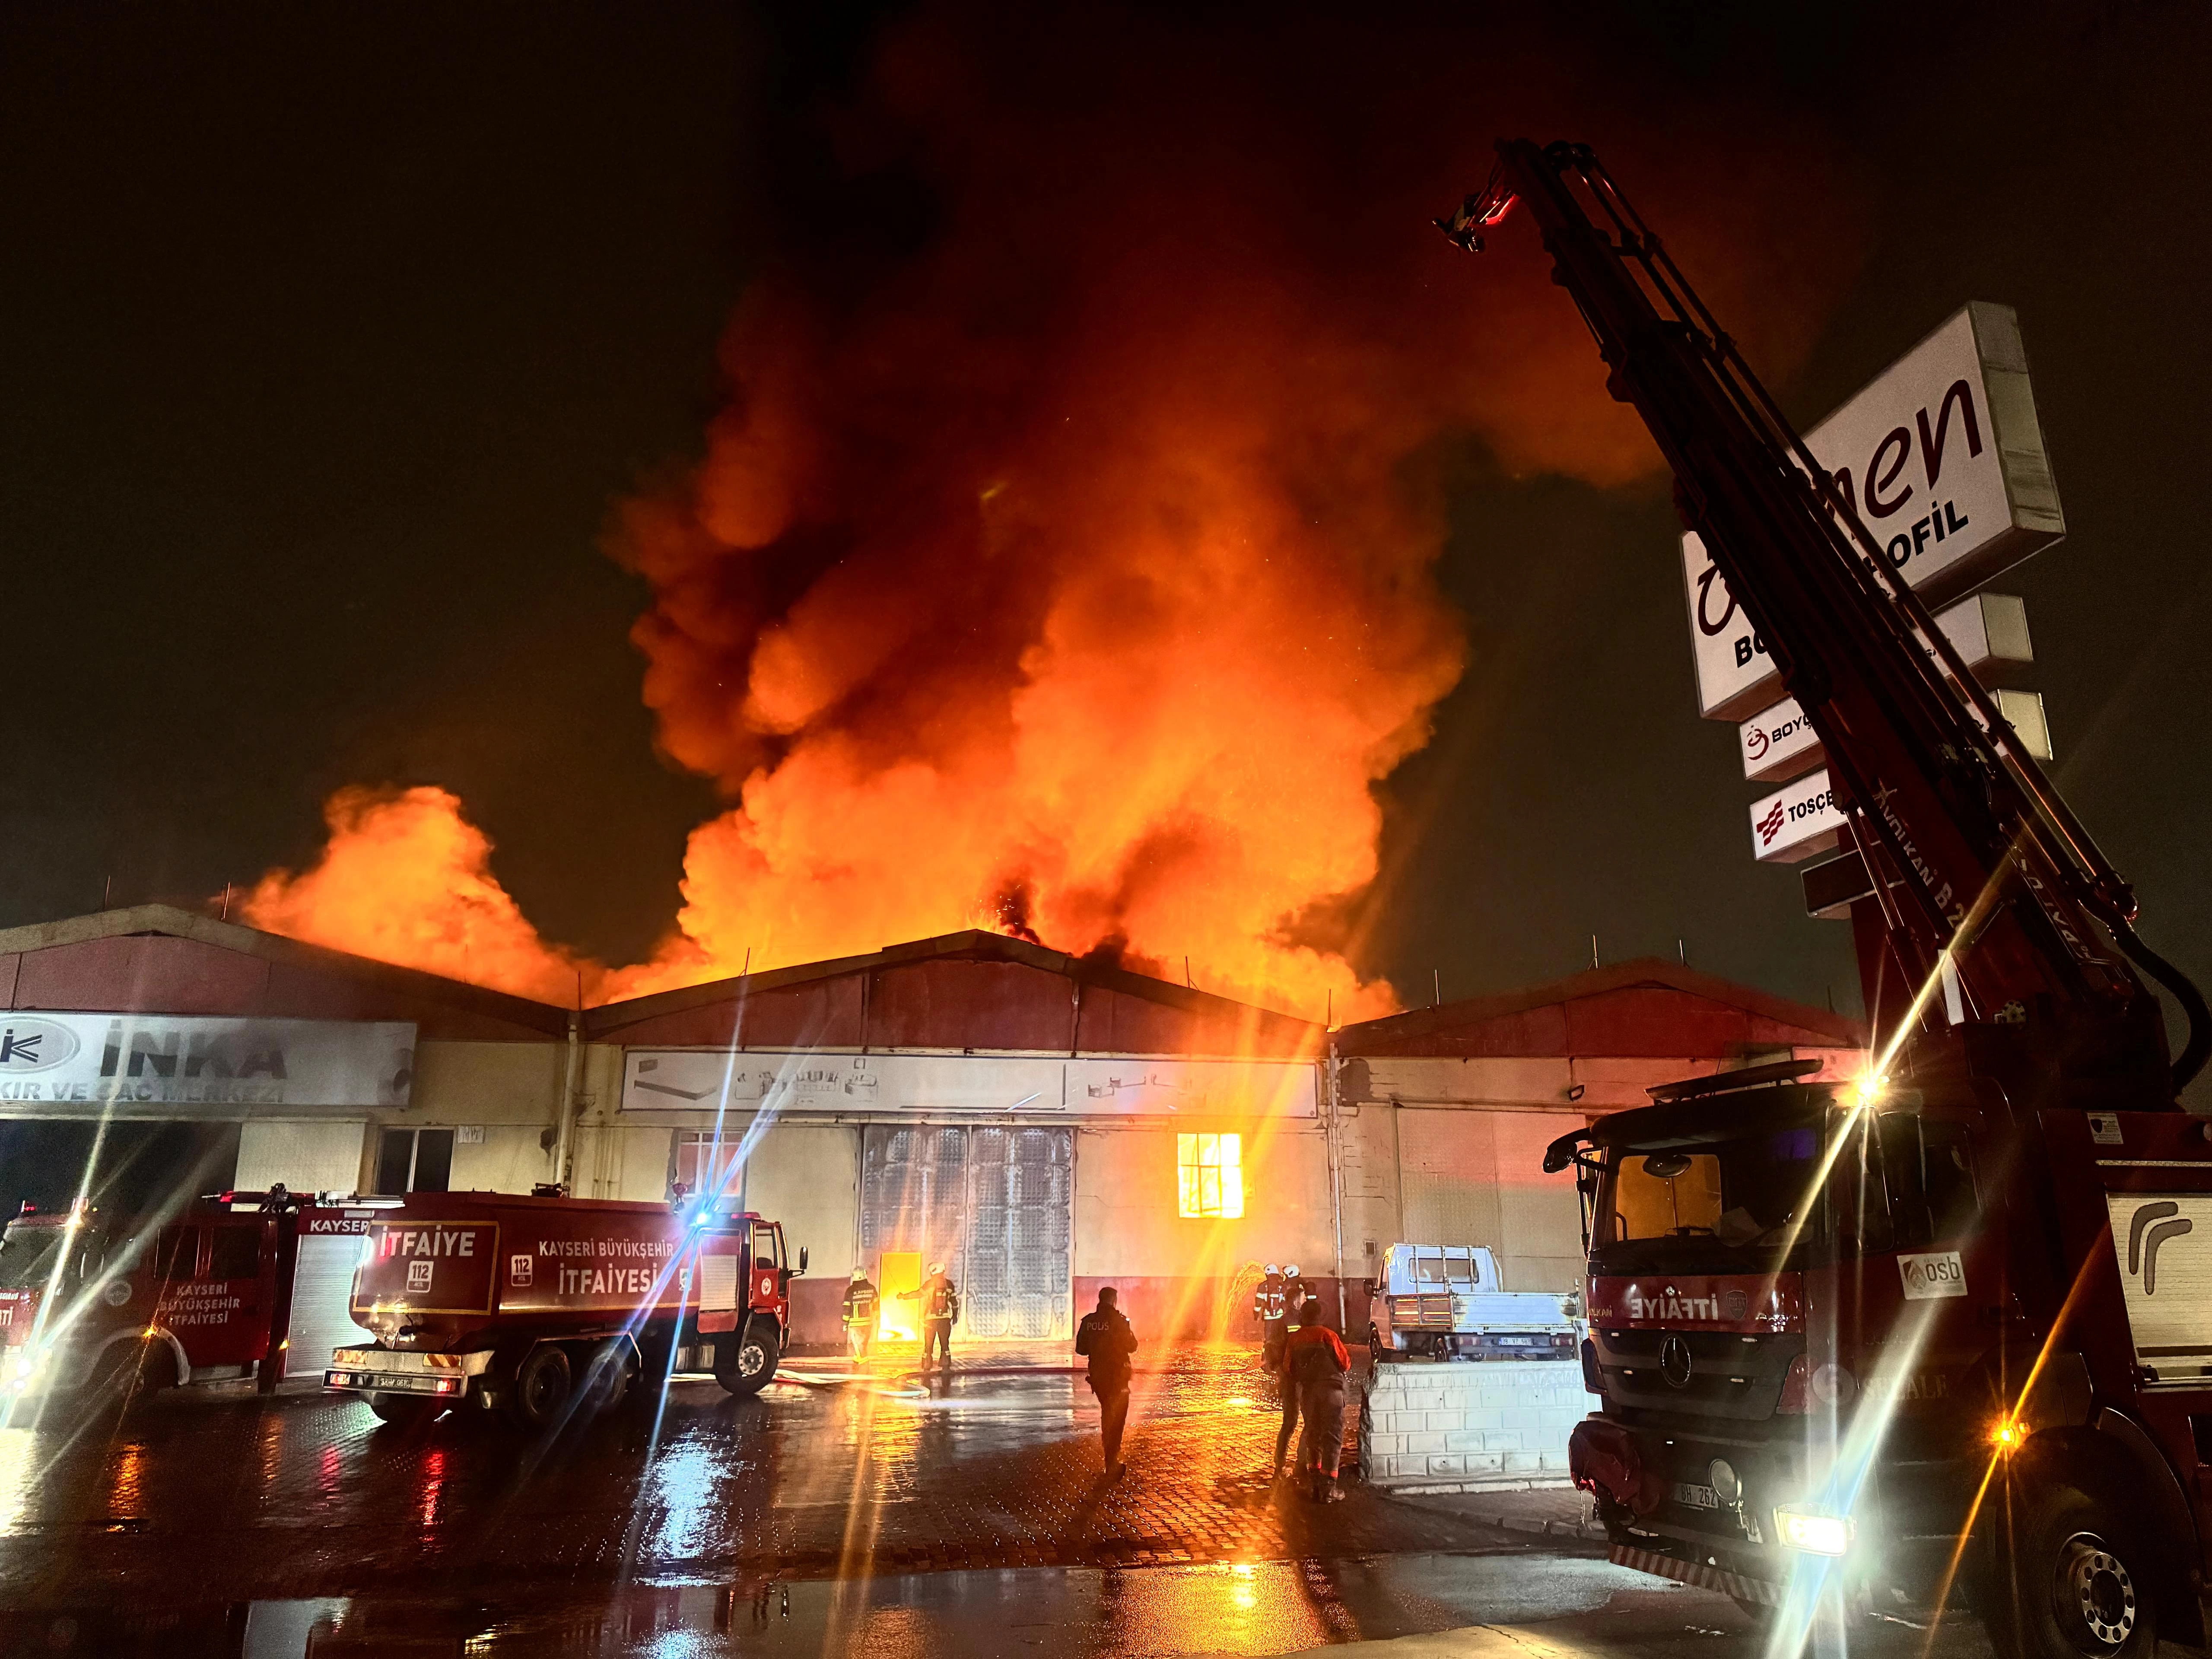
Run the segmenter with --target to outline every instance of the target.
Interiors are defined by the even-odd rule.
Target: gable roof
[[[641,1046],[963,1048],[1121,1053],[1188,1052],[1318,1054],[1326,1033],[1312,1022],[1146,975],[1100,958],[1078,957],[988,930],[973,929],[887,946],[878,951],[770,969],[599,1006],[585,1014],[585,1031],[592,1040]],[[1036,975],[1062,981],[1065,988],[1040,985]]]
[[[1861,1048],[1868,1040],[1863,1023],[1653,957],[1583,971],[1560,980],[1501,994],[1467,999],[1346,1026],[1335,1035],[1338,1053],[1370,1055],[1520,1055],[1598,1054],[1729,1057],[1753,1049],[1787,1047]]]
[[[0,930],[0,991],[9,1007],[158,1012],[179,1014],[414,1020],[425,1036],[501,1039],[566,1036],[568,1011],[521,997],[162,904],[145,904]]]

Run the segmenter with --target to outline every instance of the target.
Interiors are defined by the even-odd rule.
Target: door
[[[913,1303],[898,1301],[891,1277],[910,1260],[923,1268],[936,1261],[946,1262],[963,1295],[962,1334],[979,1338],[1066,1339],[1070,1332],[1073,1130],[1062,1127],[959,1127],[943,1126],[870,1126],[864,1131],[860,1249],[884,1294],[886,1331],[905,1324]]]
[[[1072,1231],[1072,1130],[1060,1127],[986,1128],[969,1130],[969,1211],[966,1250],[965,1318],[971,1334],[979,1337],[1066,1340],[1070,1334],[1070,1248]]]

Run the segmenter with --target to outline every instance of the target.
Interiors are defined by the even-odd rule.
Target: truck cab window
[[[1971,1235],[1978,1224],[1979,1207],[1970,1133],[1963,1124],[1899,1112],[1883,1115],[1878,1127],[1898,1249],[1911,1249]]]
[[[1622,1241],[1715,1234],[1724,1209],[1719,1158],[1712,1153],[1630,1155],[1621,1160],[1613,1183],[1612,1239]]]
[[[44,1288],[52,1279],[67,1236],[58,1227],[10,1226],[0,1240],[0,1289]]]
[[[774,1267],[781,1266],[776,1231],[772,1226],[756,1225],[752,1231],[751,1250],[754,1266],[757,1267]]]
[[[222,1226],[211,1229],[210,1279],[215,1280],[236,1280],[258,1277],[259,1270],[260,1228],[257,1226]]]
[[[156,1280],[166,1283],[191,1279],[197,1276],[198,1246],[198,1229],[186,1227],[172,1227],[162,1230],[156,1242],[154,1266]]]

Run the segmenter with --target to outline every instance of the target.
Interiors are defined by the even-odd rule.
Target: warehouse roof
[[[586,1012],[586,1030],[592,1038],[633,1046],[929,1048],[1085,1053],[1318,1055],[1325,1033],[1310,1022],[1131,970],[1101,957],[1079,957],[991,931],[971,929],[854,956],[776,969],[602,1006]]]
[[[1594,1055],[1726,1058],[1775,1048],[1862,1048],[1868,1040],[1863,1023],[1657,958],[1640,958],[1582,972],[1561,980],[1505,994],[1462,1000],[1347,1026],[1335,1035],[1337,1052],[1349,1055],[1526,1056]]]
[[[568,1012],[524,998],[270,933],[169,905],[143,904],[0,931],[0,993],[9,1009],[141,1012],[186,1015],[413,1021],[424,1037],[526,1040],[566,1036]]]

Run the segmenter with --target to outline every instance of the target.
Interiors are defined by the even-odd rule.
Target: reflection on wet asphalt
[[[93,1579],[137,1595],[243,1601],[550,1580],[659,1580],[756,1571],[802,1577],[1036,1565],[1127,1565],[1516,1547],[1492,1528],[1395,1504],[1367,1491],[1324,1510],[1267,1486],[1276,1412],[1246,1348],[1182,1350],[1162,1371],[1139,1376],[1126,1478],[1102,1480],[1094,1401],[1078,1380],[1064,1373],[967,1375],[928,1390],[901,1378],[778,1382],[757,1400],[732,1401],[711,1382],[677,1382],[657,1411],[651,1399],[537,1443],[479,1417],[404,1431],[382,1427],[359,1401],[304,1391],[264,1401],[242,1390],[165,1397],[124,1419],[0,1431],[0,1600],[56,1599]]]
[[[503,1659],[674,1659],[692,1656],[863,1656],[865,1659],[1230,1656],[1294,1654],[1342,1645],[1403,1659],[1763,1659],[1761,1632],[1726,1600],[1587,1559],[1413,1555],[1334,1563],[1308,1561],[1174,1567],[960,1571],[849,1581],[763,1579],[694,1585],[630,1586],[596,1594],[539,1592],[518,1603],[382,1596],[263,1602],[131,1621],[99,1609],[0,1615],[4,1651],[155,1655],[171,1659],[428,1659],[428,1656],[495,1656]],[[1855,1625],[1845,1649],[1830,1638],[1814,1644],[1814,1659],[1991,1659],[1978,1627],[1964,1620],[1939,1630],[1931,1650],[1921,1628],[1894,1621]]]
[[[684,1382],[609,1419],[533,1443],[484,1419],[387,1430],[350,1398],[198,1390],[118,1417],[0,1430],[0,1652],[256,1656],[816,1654],[1267,1653],[1480,1625],[1597,1623],[1576,1641],[1601,1647],[1680,1638],[1753,1659],[1747,1625],[1728,1603],[1608,1566],[1589,1545],[1540,1541],[1358,1488],[1346,1504],[1320,1509],[1267,1486],[1276,1413],[1245,1348],[1184,1349],[1139,1382],[1126,1478],[1101,1480],[1094,1404],[1066,1374],[968,1375],[931,1391],[897,1378],[780,1382],[757,1401],[732,1401],[711,1383]],[[1936,1657],[1987,1650],[1969,1623],[1945,1634]]]

